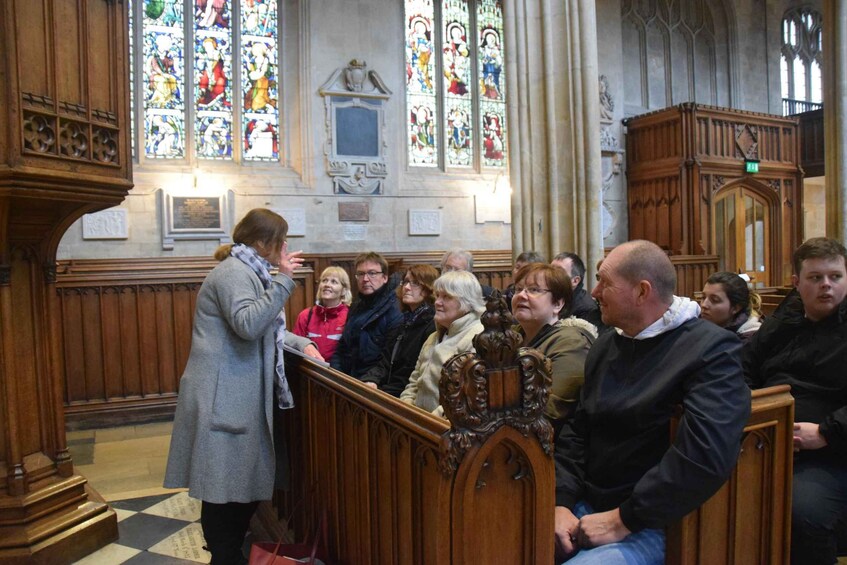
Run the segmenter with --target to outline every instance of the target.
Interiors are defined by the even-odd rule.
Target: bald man
[[[613,565],[626,563],[663,564],[665,553],[664,528],[701,505],[725,483],[737,460],[742,433],[750,411],[750,392],[746,387],[741,366],[739,338],[720,327],[699,319],[699,306],[691,300],[672,295],[676,284],[675,270],[663,250],[648,241],[632,241],[619,246],[610,253],[599,270],[599,283],[591,294],[599,303],[603,322],[614,329],[601,334],[587,355],[584,387],[572,422],[565,424],[556,444],[556,542],[559,558],[569,558],[568,563]],[[675,407],[681,404],[685,409],[675,437],[670,441],[670,426]]]

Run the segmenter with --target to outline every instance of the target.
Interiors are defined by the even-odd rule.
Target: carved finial
[[[499,292],[495,290],[487,301],[486,310],[480,317],[485,330],[473,339],[476,353],[458,353],[444,364],[439,384],[440,402],[452,427],[442,437],[440,467],[444,473],[453,473],[460,464],[465,452],[474,445],[481,445],[502,426],[510,426],[524,435],[534,434],[545,453],[552,454],[552,428],[544,413],[551,383],[551,362],[537,350],[519,347],[523,338],[512,328],[514,320]]]

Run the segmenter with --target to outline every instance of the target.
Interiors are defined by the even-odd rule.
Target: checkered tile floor
[[[116,565],[120,564],[143,565],[189,565],[193,563],[209,563],[211,556],[203,547],[204,541],[199,521],[201,505],[200,501],[188,497],[186,491],[120,501],[109,502],[118,515],[119,540],[75,563],[83,565]]]

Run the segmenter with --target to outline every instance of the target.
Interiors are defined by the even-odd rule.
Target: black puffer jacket
[[[564,309],[560,312],[560,319],[565,319],[572,316],[586,321],[594,325],[600,331],[607,328],[602,322],[600,309],[598,304],[584,288],[579,287],[573,290],[572,304],[570,308]]]
[[[816,456],[832,457],[847,464],[847,298],[842,302],[837,310],[826,319],[816,322],[806,319],[799,293],[795,290],[788,295],[773,314],[766,319],[759,330],[744,348],[743,359],[745,378],[752,389],[789,383],[795,402],[795,422],[820,423],[820,432],[829,445],[815,452]]]
[[[379,363],[368,370],[361,380],[367,382],[376,382],[380,389],[396,397],[403,391],[416,364],[422,345],[435,330],[434,315],[435,311],[432,305],[424,303],[404,323],[389,334]]]
[[[351,306],[340,342],[331,361],[332,367],[359,379],[372,367],[378,363],[389,333],[403,321],[395,292],[396,285],[390,281],[370,296],[362,296]]]

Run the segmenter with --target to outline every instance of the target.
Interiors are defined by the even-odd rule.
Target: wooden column
[[[56,250],[64,231],[81,215],[118,204],[131,187],[129,136],[127,6],[122,0],[6,0],[0,6],[0,140],[0,386],[0,563],[71,562],[117,538],[116,516],[75,470],[66,445],[63,411],[63,388],[55,312]]]
[[[847,126],[845,122],[847,118],[847,4],[838,0],[824,0],[823,5],[823,13],[825,25],[823,36],[823,54],[825,63],[823,67],[825,156],[826,196],[826,235],[839,240],[843,243],[847,242]]]

